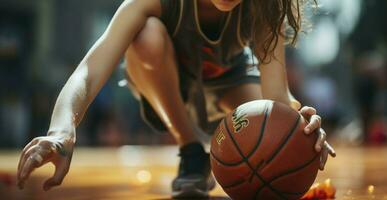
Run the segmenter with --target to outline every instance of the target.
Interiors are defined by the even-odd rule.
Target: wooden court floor
[[[3,178],[9,175],[11,184],[0,183],[0,199],[33,199],[40,200],[53,199],[57,200],[62,199],[78,200],[85,199],[129,199],[140,200],[144,199],[155,200],[170,199],[170,184],[176,173],[177,159],[177,148],[169,146],[159,147],[133,146],[126,146],[118,148],[103,148],[97,149],[77,148],[74,154],[71,170],[62,185],[48,192],[44,192],[41,188],[42,183],[52,173],[53,167],[48,166],[38,170],[31,177],[24,190],[17,190],[14,178],[19,152],[13,151],[0,151],[0,174]],[[323,181],[329,178],[337,190],[336,199],[382,199],[387,200],[387,147],[375,147],[371,148],[361,147],[336,147],[338,157],[329,161],[325,171],[319,173],[317,181]],[[228,199],[219,186],[211,194],[211,199]]]

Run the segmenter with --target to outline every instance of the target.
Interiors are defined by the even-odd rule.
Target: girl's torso
[[[162,8],[162,12],[161,19],[166,26],[173,42],[176,53],[177,59],[183,70],[195,78],[206,79],[216,78],[229,70],[235,66],[236,61],[243,52],[243,48],[247,45],[242,41],[240,32],[241,22],[241,4],[236,7],[231,11],[222,13],[219,10],[215,15],[211,15],[210,10],[204,10],[200,14],[200,6],[198,0],[160,0]]]

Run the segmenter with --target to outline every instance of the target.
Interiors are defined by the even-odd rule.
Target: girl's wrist
[[[75,143],[76,137],[75,127],[67,127],[63,128],[50,128],[47,132],[47,136],[51,136],[60,138],[67,141],[71,141],[71,142]]]
[[[301,103],[298,101],[294,99],[291,99],[290,102],[290,108],[291,106],[294,110],[299,111],[301,108]]]

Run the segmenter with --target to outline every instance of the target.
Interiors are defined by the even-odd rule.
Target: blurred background
[[[302,35],[296,49],[288,49],[287,57],[289,78],[292,93],[304,104],[316,107],[323,118],[323,125],[338,143],[355,145],[364,144],[380,145],[387,141],[387,30],[387,0],[320,0],[319,8],[308,8],[305,14],[310,17],[313,27],[307,35]],[[50,121],[50,116],[58,94],[68,78],[91,46],[104,31],[121,0],[68,0],[64,1],[54,0],[0,0],[0,148],[15,148],[19,149],[36,136],[45,135]],[[139,115],[138,103],[126,87],[119,87],[119,82],[125,75],[119,65],[116,71],[90,107],[77,132],[78,137],[77,146],[116,146],[134,144],[170,144],[175,143],[168,134],[155,133],[144,123]]]
[[[166,146],[175,143],[168,133],[156,133],[141,120],[138,103],[128,89],[120,82],[124,77],[124,71],[120,65],[90,107],[77,131],[77,144],[70,172],[61,187],[49,192],[42,192],[41,183],[52,174],[53,169],[51,164],[37,170],[30,179],[24,191],[16,189],[15,177],[20,151],[32,138],[46,134],[55,100],[66,81],[88,50],[103,32],[122,0],[0,0],[0,193],[4,199],[151,199],[169,198],[170,193],[170,183],[175,176],[178,159],[176,146]],[[319,6],[310,5],[305,13],[313,25],[307,34],[302,34],[297,47],[287,49],[287,70],[292,93],[305,105],[316,107],[323,120],[323,125],[338,153],[338,157],[330,160],[324,172],[320,172],[316,182],[331,181],[337,186],[337,198],[345,199],[387,199],[386,169],[387,165],[387,76],[387,0],[319,0]],[[213,195],[225,195],[218,186]]]

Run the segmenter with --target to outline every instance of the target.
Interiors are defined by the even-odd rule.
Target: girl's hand
[[[52,136],[47,136],[34,138],[30,143],[26,145],[22,152],[19,163],[18,167],[17,176],[17,184],[20,189],[24,189],[24,184],[33,170],[49,162],[53,163],[55,167],[55,171],[54,175],[45,182],[42,188],[47,191],[53,187],[61,184],[69,169],[71,161],[74,145],[75,140],[72,138],[68,138],[68,136],[56,135]]]
[[[319,135],[317,141],[315,145],[315,148],[316,152],[321,152],[320,165],[320,170],[324,170],[324,167],[326,163],[328,156],[328,154],[335,158],[336,155],[335,150],[331,146],[326,140],[327,135],[325,131],[321,128],[321,118],[320,116],[316,114],[316,109],[312,108],[313,107],[304,106],[299,112],[305,119],[309,121],[309,123],[305,128],[304,130],[305,134],[310,134],[315,132]]]

